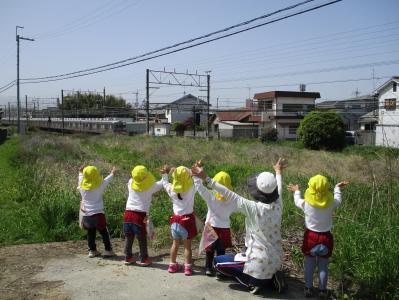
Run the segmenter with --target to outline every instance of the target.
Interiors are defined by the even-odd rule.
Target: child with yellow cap
[[[319,289],[319,298],[323,299],[327,299],[328,261],[333,249],[333,237],[330,231],[332,227],[332,220],[333,210],[341,204],[341,188],[347,185],[348,181],[343,181],[337,184],[334,189],[334,195],[330,190],[329,184],[327,178],[321,175],[311,177],[308,183],[308,187],[304,195],[304,199],[302,199],[298,184],[288,184],[288,190],[294,193],[294,197],[295,205],[304,211],[305,217],[305,232],[302,247],[302,251],[305,257],[304,265],[305,279],[305,287],[304,291],[305,297],[313,297],[313,274],[316,264],[318,265]]]
[[[207,185],[222,195],[226,200],[235,203],[238,211],[245,215],[246,243],[247,248],[245,254],[237,255],[232,254],[216,256],[214,260],[217,273],[225,276],[234,278],[240,283],[248,287],[249,291],[254,294],[258,293],[265,287],[272,284],[279,293],[284,290],[285,282],[279,271],[281,267],[283,256],[283,251],[281,241],[281,228],[282,206],[283,206],[281,194],[282,190],[282,171],[284,167],[281,158],[274,166],[276,176],[269,172],[264,172],[255,174],[248,179],[248,189],[250,194],[256,201],[249,200],[237,194],[230,190],[225,186],[208,177],[202,167],[196,166],[192,167],[192,172],[193,176],[198,177],[206,181]]]
[[[203,239],[206,232],[207,226],[211,226],[211,230],[217,235],[216,240],[205,248],[206,254],[206,260],[205,267],[207,276],[214,276],[215,272],[213,264],[214,257],[216,251],[216,255],[224,255],[226,249],[232,246],[230,227],[230,215],[237,210],[237,206],[235,202],[229,201],[219,193],[215,191],[211,192],[203,185],[201,178],[197,177],[193,177],[195,186],[198,192],[207,204],[208,208],[205,224],[205,228],[203,234]],[[230,190],[232,190],[231,178],[229,174],[223,171],[221,171],[213,177],[213,181],[214,181],[224,186]],[[194,167],[202,167],[201,161],[197,161]]]
[[[168,174],[172,169],[166,165],[161,168],[163,184],[164,188],[172,201],[174,214],[170,217],[171,233],[173,241],[170,252],[171,257],[171,261],[168,268],[168,273],[176,273],[180,267],[176,260],[180,241],[183,240],[185,261],[184,268],[184,274],[188,276],[192,275],[192,256],[191,241],[197,234],[197,230],[195,220],[195,216],[193,212],[195,189],[189,168],[181,166],[172,170],[172,177],[173,181],[169,184]]]
[[[110,182],[116,171],[115,167],[113,167],[109,175],[104,179],[100,174],[98,170],[95,166],[81,166],[79,170],[78,183],[78,189],[81,195],[81,211],[83,215],[82,220],[82,225],[85,230],[87,230],[87,236],[89,251],[89,257],[92,258],[102,254],[97,250],[95,241],[96,235],[96,230],[98,230],[101,234],[105,249],[103,256],[106,257],[114,256],[115,254],[112,250],[109,233],[106,224],[106,220],[104,212],[103,193],[106,187]]]
[[[152,199],[152,195],[163,188],[163,184],[161,180],[157,182],[156,181],[152,173],[143,165],[139,165],[134,167],[131,173],[132,176],[127,185],[129,194],[126,205],[126,209],[124,215],[124,223],[123,227],[125,236],[125,264],[132,264],[136,261],[133,257],[132,248],[134,237],[137,236],[140,250],[140,258],[136,263],[141,266],[147,266],[152,263],[148,256],[146,222],[148,222],[148,215]]]

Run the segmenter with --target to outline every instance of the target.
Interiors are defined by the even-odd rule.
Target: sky
[[[344,0],[337,3],[228,37],[172,54],[101,73],[61,81],[20,84],[21,100],[27,95],[30,102],[34,97],[44,106],[54,103],[62,90],[102,92],[104,87],[107,94],[124,97],[129,103],[145,100],[146,69],[204,74],[210,70],[210,96],[212,105],[227,108],[244,106],[245,99],[253,97],[255,93],[277,90],[299,91],[299,83],[306,84],[306,92],[320,92],[322,100],[341,100],[369,93],[393,76],[399,76],[399,0]],[[258,17],[303,1],[299,0],[205,0],[201,1],[183,0],[156,1],[152,0],[35,0],[0,0],[0,88],[16,79],[16,26],[25,26],[17,32],[20,36],[36,39],[32,41],[20,41],[20,78],[44,77],[72,72],[99,66],[139,55],[184,41]],[[207,92],[193,87],[160,86],[150,91],[150,102],[171,102],[188,93],[198,96],[205,96]],[[17,92],[15,86],[0,94],[0,106],[15,102]],[[266,21],[302,9],[298,8],[262,20]],[[315,0],[302,8],[328,2],[328,0]]]

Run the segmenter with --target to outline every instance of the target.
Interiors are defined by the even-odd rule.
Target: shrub
[[[278,133],[277,129],[273,128],[261,134],[260,139],[262,143],[273,142],[277,141],[278,139]]]
[[[321,149],[330,150],[341,150],[345,145],[345,126],[340,116],[334,112],[321,112],[313,111],[308,114],[301,122],[297,132],[299,138],[303,143],[306,148],[317,150]]]
[[[178,121],[172,124],[172,130],[176,132],[178,136],[179,135],[182,135],[186,128],[186,126],[181,122]]]

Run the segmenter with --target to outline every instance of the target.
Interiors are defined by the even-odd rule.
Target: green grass
[[[396,150],[373,147],[360,148],[356,146],[347,148],[342,152],[308,151],[295,142],[262,144],[254,140],[234,141],[206,141],[182,138],[163,138],[115,136],[103,136],[99,137],[85,136],[65,137],[37,133],[20,139],[15,137],[0,146],[0,206],[2,213],[0,220],[0,245],[83,239],[85,234],[78,226],[79,195],[76,188],[78,167],[83,163],[96,165],[105,176],[114,164],[119,171],[104,193],[104,202],[110,233],[115,237],[122,236],[122,217],[127,197],[126,185],[133,167],[138,164],[145,164],[159,180],[156,169],[165,163],[190,166],[198,159],[203,159],[207,173],[212,176],[221,170],[228,172],[232,178],[234,190],[243,196],[249,198],[246,186],[246,178],[253,173],[272,170],[272,163],[280,156],[286,157],[289,164],[283,176],[284,187],[290,182],[299,183],[303,192],[310,176],[319,173],[326,175],[333,184],[346,178],[352,182],[343,191],[343,203],[335,213],[333,230],[335,246],[330,266],[331,276],[342,285],[338,292],[338,297],[347,296],[362,299],[394,299],[398,293],[399,279],[399,218],[398,209],[399,181],[397,177],[398,157]],[[168,224],[169,217],[172,213],[172,204],[164,191],[155,194],[149,214],[157,230],[157,238],[151,244],[157,248],[170,244]],[[291,194],[284,189],[282,197],[284,204],[282,231],[285,237],[302,234],[304,221],[302,212],[295,207]],[[244,233],[244,217],[236,212],[231,219],[231,227],[235,235]],[[294,266],[301,267],[303,260],[300,250],[300,244],[289,245]],[[195,201],[195,211],[201,218],[205,217],[207,209],[204,201],[197,195]]]

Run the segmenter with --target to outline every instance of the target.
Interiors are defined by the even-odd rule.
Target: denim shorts
[[[177,223],[173,223],[172,225],[171,223],[171,233],[173,240],[186,240],[188,236],[188,231],[181,225]]]

